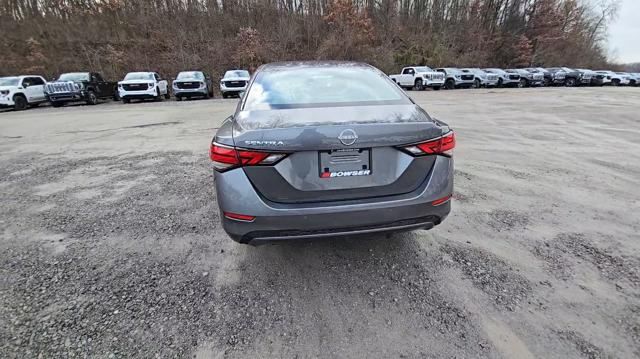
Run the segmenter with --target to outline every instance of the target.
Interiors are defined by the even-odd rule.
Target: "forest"
[[[100,71],[109,79],[119,80],[126,72],[138,70],[158,71],[169,78],[185,69],[200,69],[219,77],[228,68],[254,68],[263,63],[278,61],[325,59],[365,61],[391,74],[404,65],[496,67],[551,66],[570,66],[590,68],[610,67],[606,45],[607,25],[616,17],[618,0],[135,0],[0,0],[0,75],[28,73],[45,75],[48,79],[66,71]]]

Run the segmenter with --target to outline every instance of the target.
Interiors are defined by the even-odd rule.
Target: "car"
[[[520,83],[520,75],[516,73],[509,73],[502,69],[496,68],[486,68],[482,71],[498,75],[498,80],[497,87],[517,87]]]
[[[201,71],[183,71],[178,74],[176,78],[172,83],[172,91],[177,101],[180,101],[184,98],[189,99],[193,97],[210,98],[214,97],[212,81],[210,76],[206,73]]]
[[[554,84],[563,85],[567,87],[571,87],[578,86],[582,84],[590,84],[591,80],[591,77],[584,78],[585,75],[579,71],[570,68],[564,67],[554,67],[546,69],[554,75]]]
[[[447,89],[466,88],[470,88],[474,86],[475,75],[472,73],[463,71],[457,68],[439,68],[435,70],[442,73],[443,73],[445,77],[445,88]]]
[[[584,69],[580,68],[576,70],[583,74],[583,84],[593,86],[602,86],[604,83],[604,75],[596,73],[595,71],[588,69]],[[586,80],[588,79],[590,80],[587,84]]]
[[[160,102],[163,98],[169,100],[170,96],[168,81],[164,79],[156,72],[131,72],[126,75],[122,81],[118,82],[118,88],[119,96],[124,104],[129,103],[134,99],[142,100],[153,99]]]
[[[399,75],[388,75],[392,80],[402,88],[407,89],[423,90],[428,87],[438,91],[444,84],[444,74],[433,70],[429,67],[425,66],[411,66],[409,67],[404,67]]]
[[[617,86],[624,85],[624,80],[621,75],[620,75],[615,72],[608,70],[599,70],[595,72],[604,76],[603,80],[605,85]]]
[[[46,81],[42,76],[32,75],[20,75],[22,76],[0,77],[0,108],[13,108],[18,111],[26,109],[31,106],[33,107],[47,101],[44,92],[44,88]]]
[[[449,125],[432,117],[381,71],[367,64],[352,62],[317,61],[274,63],[259,67],[233,115],[223,122],[211,142],[210,155],[214,170],[216,196],[223,228],[232,239],[241,243],[254,244],[283,240],[303,239],[366,233],[429,229],[441,223],[450,212],[453,187],[453,166],[452,151],[455,146],[455,134]]]
[[[632,85],[633,78],[631,75],[631,74],[624,72],[616,72],[616,74],[620,76],[621,82],[620,80],[620,85],[626,86],[631,85]]]
[[[484,71],[478,68],[464,68],[460,70],[466,73],[472,73],[474,76],[474,83],[473,88],[487,87],[493,87],[497,86],[498,80],[498,75]]]
[[[236,96],[240,97],[241,94],[245,92],[249,83],[250,79],[250,73],[246,70],[234,70],[226,71],[223,77],[220,82],[220,89],[223,98],[227,98],[231,96]]]
[[[45,85],[45,95],[47,99],[53,107],[61,107],[68,103],[79,102],[84,102],[88,105],[96,105],[102,99],[112,99],[117,100],[118,96],[115,82],[105,81],[100,73],[87,71],[88,72],[73,72],[61,74],[56,80],[49,82]]]
[[[520,75],[520,82],[519,87],[538,87],[544,85],[544,75],[539,72],[531,72],[524,69],[507,69],[506,71],[510,73],[516,73]]]
[[[535,74],[535,73],[539,73],[543,75],[543,85],[546,86],[551,86],[553,83],[553,76],[550,72],[543,68],[539,67],[529,67],[531,68],[526,68],[524,69],[528,71]]]
[[[640,86],[640,73],[631,73],[632,78],[630,84],[630,85],[635,86]]]

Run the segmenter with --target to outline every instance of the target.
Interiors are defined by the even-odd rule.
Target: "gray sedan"
[[[232,239],[242,243],[255,244],[277,240],[311,238],[364,233],[429,229],[441,223],[449,215],[453,186],[453,166],[452,151],[455,145],[454,131],[445,123],[433,118],[417,105],[382,72],[366,64],[347,62],[291,62],[265,65],[258,69],[234,114],[227,119],[216,133],[210,148],[210,157],[213,162],[217,198],[223,227]]]

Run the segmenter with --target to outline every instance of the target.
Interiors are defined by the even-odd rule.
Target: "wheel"
[[[441,86],[435,86],[434,85],[433,90],[437,91],[441,89]]]
[[[500,77],[497,83],[496,87],[501,88],[503,87],[503,79],[501,78]]]
[[[27,109],[28,105],[28,101],[27,100],[24,96],[20,95],[16,95],[15,97],[14,95],[14,109],[17,111],[19,111]]]
[[[520,81],[518,83],[518,88],[522,88],[527,87],[528,84],[526,79],[520,79]]]
[[[180,96],[175,96],[177,102],[178,100],[178,102],[182,101],[182,97]]]
[[[447,79],[445,83],[445,88],[449,90],[451,90],[455,89],[455,81],[452,79]]]
[[[547,87],[551,85],[551,79],[549,78],[545,78],[543,82],[544,86]]]
[[[620,84],[620,80],[616,79],[615,79],[611,81],[611,85],[614,86],[619,86]]]
[[[98,99],[96,95],[93,91],[89,90],[87,94],[86,103],[88,105],[95,105],[98,103]]]
[[[473,88],[476,88],[477,89],[481,87],[481,83],[480,79],[475,79],[473,86]]]
[[[51,102],[52,107],[56,108],[60,108],[60,107],[64,106],[64,102],[52,101]]]
[[[156,95],[154,100],[157,101],[162,101],[162,99],[163,99],[161,94],[159,88],[156,87]]]
[[[422,91],[424,90],[423,83],[421,79],[416,79],[414,85],[414,89],[417,91]]]
[[[131,100],[128,98],[122,98],[122,102],[125,104],[129,104]]]
[[[576,84],[576,79],[574,78],[569,78],[565,79],[565,86],[568,87],[574,87]]]

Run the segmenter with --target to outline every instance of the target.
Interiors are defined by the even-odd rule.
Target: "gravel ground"
[[[207,149],[214,130],[234,108],[237,100],[211,100],[123,105],[112,103],[0,113],[0,358],[135,358],[335,357],[346,358],[635,358],[640,356],[640,194],[637,187],[640,176],[640,89],[627,88],[525,89],[409,92],[420,105],[458,130],[456,157],[456,190],[452,215],[436,229],[389,236],[364,236],[253,247],[239,245],[227,238],[220,227]]]

